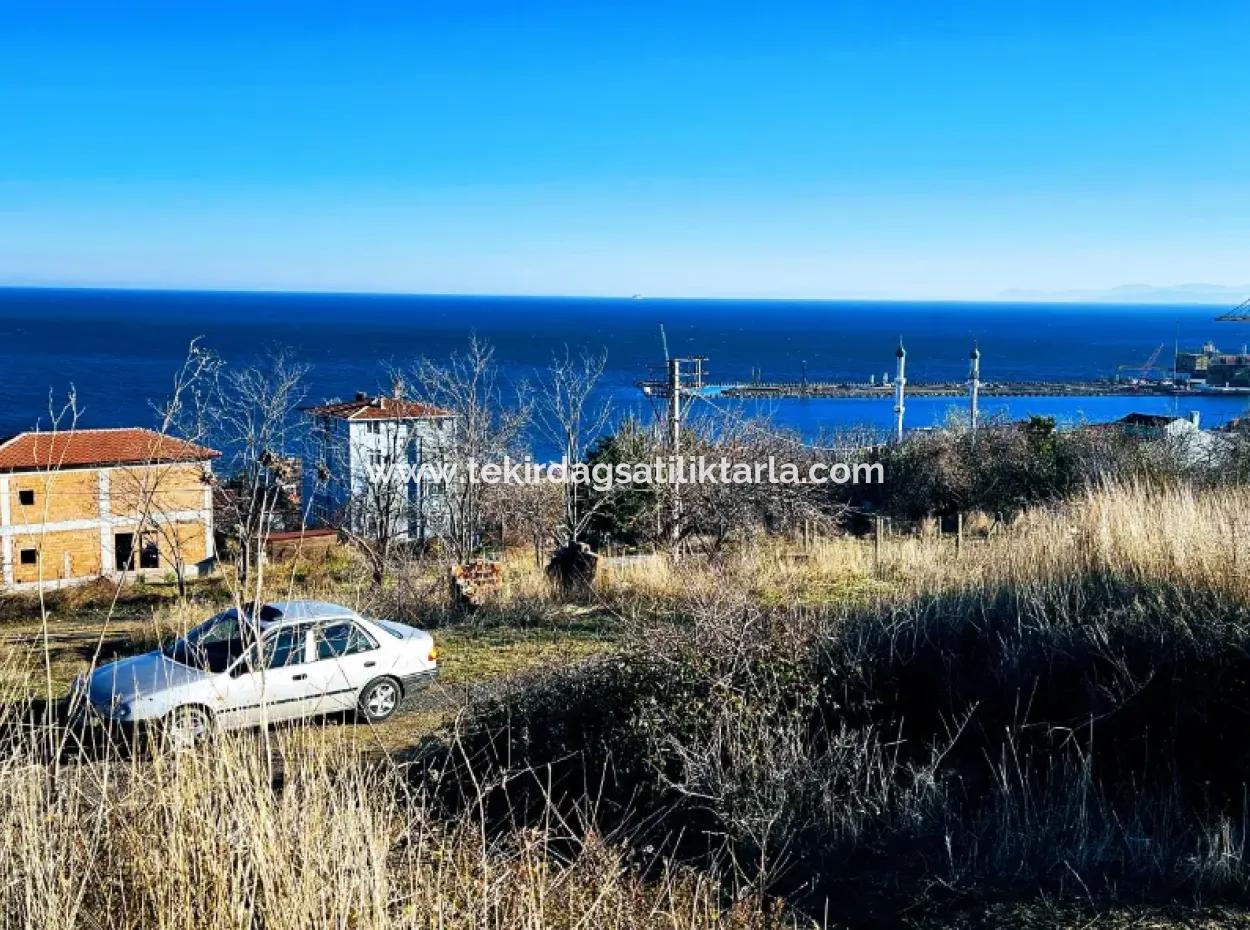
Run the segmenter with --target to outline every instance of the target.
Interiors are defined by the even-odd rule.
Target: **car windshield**
[[[166,657],[181,664],[215,673],[223,673],[258,638],[260,630],[244,615],[242,620],[237,612],[232,609],[215,616],[165,647],[162,651]]]

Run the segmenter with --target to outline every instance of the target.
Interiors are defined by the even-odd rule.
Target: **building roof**
[[[43,470],[71,467],[206,461],[219,456],[218,451],[143,428],[119,428],[115,429],[77,429],[65,432],[23,432],[0,442],[0,472]]]
[[[352,401],[330,403],[306,409],[311,415],[353,420],[391,420],[445,418],[453,416],[452,412],[428,404],[399,397],[372,397],[362,392]]]
[[[1134,412],[1123,417],[1117,422],[1121,424],[1154,427],[1162,427],[1184,418],[1173,416]]]

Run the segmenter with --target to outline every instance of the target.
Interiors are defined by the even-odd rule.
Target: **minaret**
[[[903,428],[905,408],[905,366],[906,352],[900,336],[898,346],[896,350],[897,365],[895,381],[895,403],[894,410],[896,417],[896,441],[901,442],[903,438]]]
[[[970,356],[969,396],[970,406],[970,419],[971,429],[975,434],[978,424],[978,399],[980,383],[979,378],[979,369],[980,351],[975,341]]]

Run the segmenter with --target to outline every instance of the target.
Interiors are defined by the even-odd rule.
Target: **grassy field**
[[[41,603],[30,596],[0,602],[0,694],[9,702],[65,699],[74,678],[94,666],[151,649],[164,637],[179,633],[231,603],[219,581],[207,580],[192,586],[189,603],[178,603],[174,586],[149,584],[118,589],[109,584],[58,592]],[[410,712],[378,726],[356,727],[353,721],[331,720],[326,727],[327,739],[344,739],[371,749],[400,750],[412,745],[479,698],[520,676],[571,665],[614,648],[620,638],[611,614],[593,605],[546,605],[538,616],[517,617],[505,603],[474,617],[447,615],[441,604],[429,603],[428,615],[439,625],[434,631],[440,654],[440,676]],[[328,573],[323,568],[289,586],[282,596],[314,596],[349,603],[357,601],[353,565],[345,560]]]
[[[759,928],[784,926],[1051,927],[1249,926],[1250,869],[1246,857],[1250,708],[1250,586],[1238,534],[1250,493],[1133,486],[1105,488],[1064,506],[1034,511],[986,539],[827,539],[806,546],[764,539],[709,562],[695,557],[608,569],[582,604],[554,599],[529,558],[509,559],[503,600],[467,618],[441,607],[437,579],[417,573],[380,596],[367,594],[349,564],[300,569],[287,578],[287,592],[339,599],[432,628],[439,643],[444,680],[419,712],[373,729],[342,720],[225,737],[200,753],[106,752],[89,760],[49,755],[52,730],[11,728],[0,761],[0,911],[10,925],[57,927],[570,927]],[[65,595],[43,620],[30,602],[11,602],[3,616],[5,722],[14,722],[23,698],[57,695],[92,656],[132,651],[214,608],[222,593],[207,585],[184,607],[159,590],[129,590],[110,607],[98,591]]]

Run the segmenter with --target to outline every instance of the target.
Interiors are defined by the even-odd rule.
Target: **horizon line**
[[[676,302],[833,303],[919,303],[942,304],[1037,305],[1155,307],[1228,307],[1227,301],[1162,299],[1154,300],[1136,300],[1111,297],[1080,299],[1057,297],[932,297],[903,297],[723,296],[674,296],[631,294],[610,295],[541,293],[529,294],[494,292],[442,292],[236,287],[90,285],[74,284],[21,284],[0,282],[0,291],[50,291],[161,294],[252,295],[281,296],[406,298],[425,299],[586,300],[643,302],[652,301]]]

